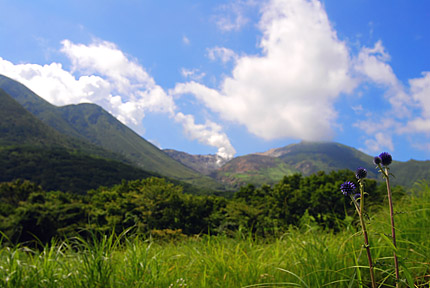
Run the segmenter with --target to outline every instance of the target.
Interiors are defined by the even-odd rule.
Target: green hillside
[[[14,145],[18,143],[23,144],[41,145],[48,146],[57,145],[61,146],[68,145],[64,138],[55,130],[47,126],[41,121],[35,117],[24,108],[4,91],[0,88],[0,145]]]
[[[235,187],[249,183],[258,185],[265,184],[273,184],[282,179],[283,175],[291,175],[295,173],[299,173],[305,176],[313,174],[319,171],[329,172],[344,169],[348,169],[354,171],[359,167],[363,167],[367,169],[369,178],[378,179],[382,179],[373,163],[373,157],[351,147],[337,143],[329,142],[303,142],[296,144],[292,144],[281,148],[273,149],[263,153],[247,155],[235,158],[227,163],[214,173],[214,177],[225,184]],[[392,180],[392,185],[402,185],[410,188],[415,182],[424,179],[430,179],[430,161],[416,161],[412,160],[405,162],[393,161],[390,167],[395,176]]]
[[[37,146],[33,147],[25,146],[10,146],[8,147],[0,147],[0,182],[5,182],[12,181],[16,179],[24,179],[29,180],[40,185],[47,191],[56,190],[81,194],[85,194],[88,190],[97,188],[101,186],[111,186],[119,183],[123,180],[130,180],[147,178],[155,175],[130,165],[127,165],[121,162],[91,156],[59,147],[45,147]]]
[[[162,151],[141,137],[100,107],[94,104],[89,104],[69,105],[61,107],[54,106],[41,98],[23,85],[7,77],[0,75],[0,87],[19,102],[24,107],[42,121],[62,134],[89,142],[113,153],[121,155],[130,162],[140,168],[168,177],[184,181],[201,187],[205,187],[213,189],[223,189],[223,186],[217,183],[211,178],[204,176],[174,160]]]
[[[86,149],[76,149],[83,147],[83,144],[61,134],[38,119],[24,108],[4,91],[0,89],[0,182],[11,181],[17,179],[26,179],[43,186],[46,190],[60,190],[83,194],[88,190],[97,188],[103,185],[109,186],[120,183],[124,179],[128,180],[145,178],[156,175],[118,161],[105,159],[84,153],[102,149],[95,147],[90,147]],[[112,154],[107,152],[99,151],[99,154]]]
[[[278,158],[255,154],[245,155],[246,156],[237,157],[228,162],[221,168],[217,171],[213,173],[214,177],[219,181],[233,188],[237,188],[250,183],[253,184],[271,184],[276,183],[286,175],[291,175],[298,171]]]
[[[370,156],[353,148],[338,143],[328,142],[301,142],[301,143],[289,145],[281,149],[282,149],[282,154],[278,157],[285,163],[292,166],[304,175],[309,175],[322,170],[327,172],[342,169],[349,169],[354,171],[359,167],[364,167],[368,169],[369,177],[373,178],[377,177],[377,173],[373,166],[373,157]]]

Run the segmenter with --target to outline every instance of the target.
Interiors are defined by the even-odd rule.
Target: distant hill
[[[59,107],[53,105],[49,103],[18,82],[4,76],[0,75],[0,87],[10,95],[26,109],[47,125],[64,135],[90,143],[112,153],[121,155],[124,159],[140,168],[168,177],[184,181],[202,187],[208,187],[222,190],[223,186],[219,184],[212,179],[201,174],[173,159],[152,144],[141,137],[114,117],[100,107],[94,104],[86,104],[70,105]]]
[[[369,178],[382,179],[373,163],[373,157],[351,147],[337,143],[329,142],[302,142],[297,144],[293,144],[280,148],[272,149],[262,153],[251,154],[235,158],[228,162],[216,171],[213,175],[215,179],[230,186],[237,187],[244,184],[251,183],[259,185],[264,183],[269,184],[277,183],[285,175],[290,175],[296,173],[300,173],[305,176],[321,171],[329,172],[334,170],[347,169],[354,171],[359,167],[363,167],[367,169]],[[391,181],[393,185],[402,185],[410,188],[417,181],[424,179],[430,179],[430,161],[416,161],[412,160],[405,162],[393,161],[390,167],[395,176]]]
[[[172,158],[178,161],[184,165],[196,171],[205,175],[209,175],[219,168],[223,166],[227,161],[227,160],[217,155],[212,154],[210,155],[194,155],[172,149],[164,149],[163,151]]]

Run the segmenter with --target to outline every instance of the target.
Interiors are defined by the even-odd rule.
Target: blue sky
[[[336,141],[359,149],[373,156],[388,150],[395,160],[430,160],[430,1],[357,0],[346,1],[266,0],[199,1],[187,0],[60,1],[0,0],[0,73],[22,82],[42,97],[56,105],[92,102],[100,105],[138,133],[161,148],[171,148],[194,154],[218,154],[227,158],[284,146],[301,141]]]

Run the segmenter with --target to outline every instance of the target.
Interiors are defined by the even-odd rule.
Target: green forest
[[[54,238],[65,238],[93,231],[108,233],[112,231],[118,234],[127,229],[132,229],[136,233],[143,235],[159,234],[169,230],[182,235],[221,234],[230,235],[239,230],[265,237],[277,236],[285,233],[290,225],[298,226],[302,222],[310,219],[323,228],[338,231],[354,219],[354,210],[339,190],[341,183],[354,178],[354,172],[347,170],[341,170],[327,174],[323,172],[304,177],[299,174],[284,177],[280,182],[273,186],[265,185],[258,187],[251,185],[241,187],[230,199],[220,196],[196,195],[184,193],[182,186],[170,182],[163,178],[152,177],[141,180],[123,180],[121,184],[90,190],[84,195],[59,191],[45,191],[42,187],[27,180],[0,183],[0,201],[1,205],[0,228],[8,239],[14,243],[25,242],[37,239],[45,243]],[[370,203],[379,204],[383,201],[385,194],[384,185],[377,185],[376,180],[368,180],[366,186]],[[396,197],[400,197],[406,192],[400,187],[396,187],[395,192]]]

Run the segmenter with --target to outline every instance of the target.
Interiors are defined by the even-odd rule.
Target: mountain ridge
[[[3,75],[0,75],[0,87],[4,90],[25,108],[43,122],[56,130],[60,133],[69,137],[76,138],[116,154],[121,155],[125,159],[127,163],[131,163],[144,170],[199,186],[223,190],[224,187],[208,177],[189,168],[170,157],[151,143],[147,141],[114,117],[98,105],[89,103],[75,104],[63,106],[56,106],[51,104],[20,83]]]
[[[218,181],[226,185],[232,189],[236,189],[242,185],[251,184],[259,185],[266,184],[274,184],[278,182],[286,175],[291,175],[295,173],[299,173],[306,176],[322,171],[328,173],[335,170],[348,169],[354,171],[359,167],[365,167],[368,171],[368,177],[373,179],[382,180],[373,162],[373,156],[368,155],[361,151],[349,146],[334,142],[317,142],[301,141],[301,142],[271,149],[264,152],[260,152],[239,156],[232,159],[219,168],[213,170],[208,174]],[[393,171],[397,171],[396,176],[391,181],[393,185],[402,185],[410,188],[414,183],[423,179],[430,179],[430,161],[424,161],[410,160],[405,162],[399,161],[393,161],[390,167]],[[185,161],[183,165],[188,165]]]

